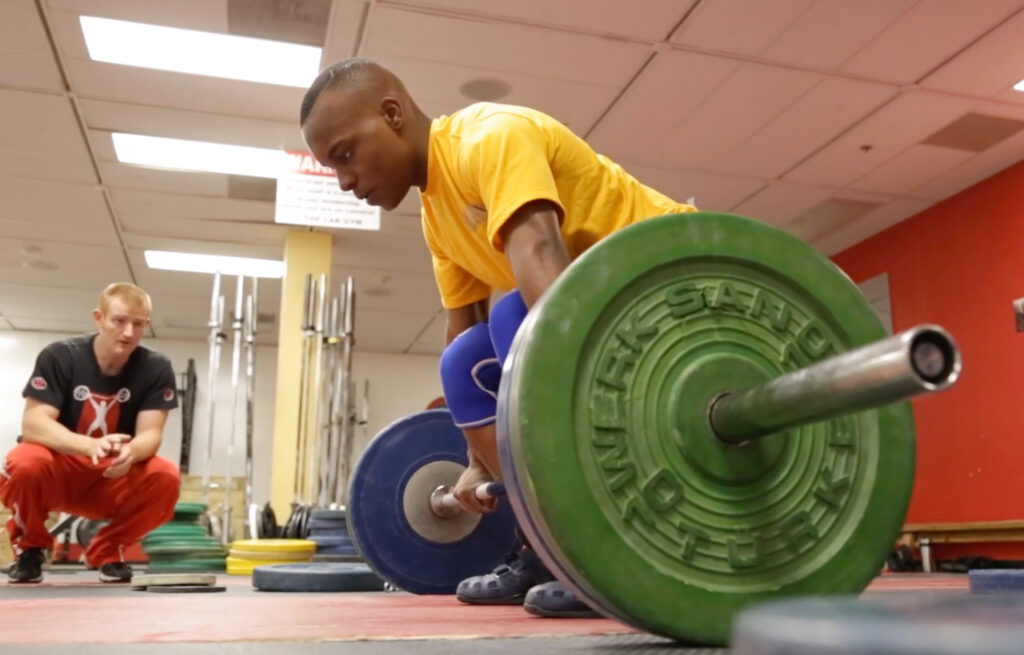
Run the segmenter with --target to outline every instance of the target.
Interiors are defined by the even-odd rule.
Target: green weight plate
[[[798,240],[765,224],[731,215],[700,213],[655,218],[620,230],[579,257],[527,316],[506,362],[499,395],[499,448],[510,501],[528,538],[549,566],[604,612],[634,626],[676,639],[725,644],[734,615],[747,605],[781,596],[860,592],[879,571],[905,516],[912,486],[915,454],[910,405],[902,404],[802,426],[740,446],[725,445],[714,436],[706,419],[710,402],[721,392],[752,386],[843,351],[886,337],[885,331],[856,286],[826,258]]]
[[[147,568],[147,573],[157,574],[162,573],[210,572],[221,572],[225,570],[225,557],[217,558],[201,558],[171,561],[166,561],[150,562]]]
[[[208,506],[206,503],[198,502],[179,501],[175,506],[174,513],[176,515],[197,517],[207,511]]]
[[[172,543],[177,544],[187,544],[200,546],[213,545],[220,545],[219,541],[207,535],[186,535],[164,534],[146,536],[142,541],[143,546]]]
[[[170,541],[149,545],[145,545],[144,550],[149,558],[160,557],[177,557],[194,555],[195,557],[226,556],[226,551],[220,543],[215,541],[204,542],[184,541]]]
[[[208,535],[207,527],[196,524],[184,524],[168,523],[157,528],[148,534],[146,538],[169,536],[184,537],[204,537]]]

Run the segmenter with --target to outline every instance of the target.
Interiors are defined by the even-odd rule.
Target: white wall
[[[369,379],[369,408],[367,425],[356,429],[355,453],[359,453],[371,437],[387,424],[401,417],[424,409],[430,401],[441,394],[437,357],[431,356],[357,352],[353,356],[353,378],[360,382]],[[24,402],[21,392],[30,375],[38,352],[50,342],[72,335],[18,331],[0,333],[0,453],[5,453],[14,446],[18,434]],[[276,383],[277,348],[273,346],[257,346],[253,470],[254,500],[261,504],[269,500]],[[193,423],[190,473],[201,475],[205,472],[209,398],[207,380],[208,344],[203,341],[148,339],[143,344],[170,357],[176,374],[184,373],[189,358],[196,359],[197,391]],[[232,345],[229,337],[222,350],[215,412],[216,434],[210,475],[226,474],[233,390],[231,384]],[[245,389],[239,389],[234,450],[231,460],[231,475],[243,475],[245,459]],[[182,415],[180,408],[171,413],[159,454],[178,463],[181,449]]]

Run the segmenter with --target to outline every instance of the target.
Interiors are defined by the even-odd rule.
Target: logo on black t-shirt
[[[38,376],[31,378],[31,386],[35,389],[41,391],[47,389],[48,386],[46,381],[43,377]]]
[[[78,385],[73,391],[73,398],[83,403],[76,432],[89,436],[102,436],[116,432],[120,415],[120,407],[130,399],[131,394],[128,388],[121,388],[116,394],[101,394],[93,392],[85,385]]]
[[[168,402],[172,401],[175,395],[175,391],[170,388],[166,388],[163,394],[163,399]]]

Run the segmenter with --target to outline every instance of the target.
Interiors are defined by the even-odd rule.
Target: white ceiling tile
[[[63,55],[72,58],[87,58],[88,54],[79,20],[80,15],[94,16],[188,29],[227,33],[227,0],[177,0],[170,2],[159,0],[43,0],[55,39]]]
[[[228,197],[228,176],[222,174],[204,173],[159,169],[116,163],[101,157],[98,166],[104,183],[110,187],[152,191],[171,194],[181,194],[197,196],[205,196]],[[110,144],[109,135],[105,135],[105,143]]]
[[[34,2],[27,0],[7,0],[3,6],[0,32],[0,85],[57,92],[62,92],[64,88],[48,37],[44,29]]]
[[[82,334],[95,331],[95,325],[90,318],[46,319],[29,317],[11,319],[9,322],[15,330],[58,333],[63,334]]]
[[[9,239],[21,239],[31,244],[53,241],[69,244],[114,245],[117,238],[107,206],[100,190],[95,186],[0,176],[0,234]]]
[[[478,67],[500,73],[520,73],[579,83],[602,85],[622,85],[631,78],[650,53],[650,47],[646,45],[507,23],[430,15],[382,4],[375,7],[360,53],[369,58],[397,56],[455,64],[471,61]]]
[[[445,348],[447,337],[447,311],[440,310],[431,320],[412,344],[408,348],[407,352],[413,354],[440,355]]]
[[[399,231],[389,232],[372,232],[357,230],[331,230],[333,243],[332,260],[335,266],[412,272],[417,272],[432,276],[431,259],[422,234],[412,234]]]
[[[11,51],[21,51],[50,54],[51,50],[45,30],[39,16],[35,3],[31,0],[5,0],[3,7],[3,21],[0,21],[0,43],[5,51],[5,56]]]
[[[743,64],[698,108],[672,133],[662,135],[662,139],[678,152],[695,154],[702,167],[721,171],[720,162],[743,154],[739,152],[744,143],[795,104],[822,79],[817,75],[757,64]]]
[[[54,179],[75,182],[95,183],[96,179],[85,143],[68,99],[58,96],[0,89],[0,174]]]
[[[327,29],[324,52],[324,56],[321,63],[321,68],[352,55],[363,23],[363,16],[367,9],[368,2],[361,0],[333,0],[330,23]]]
[[[954,149],[918,144],[904,151],[855,181],[851,186],[858,189],[891,194],[899,194],[918,187],[961,164],[972,157],[973,153]]]
[[[362,267],[352,263],[333,260],[331,271],[331,286],[336,286],[348,276],[352,276],[356,286],[357,300],[357,318],[362,310],[434,313],[441,307],[439,294],[432,275],[428,273],[416,273],[390,270],[379,268]],[[370,289],[386,289],[387,296],[366,292]]]
[[[910,91],[902,94],[785,175],[786,180],[830,186],[846,186],[969,111],[978,104],[975,100],[922,91]]]
[[[658,54],[587,137],[595,149],[615,159],[634,161],[667,168],[682,167],[699,160],[700,152],[677,150],[675,141],[669,139],[679,131],[681,125],[711,97],[739,67],[740,63],[722,58],[677,51],[666,51]]]
[[[718,0],[714,2],[701,2],[670,40],[674,43],[711,51],[751,55],[757,55],[765,49],[812,4],[814,0]]]
[[[926,78],[920,85],[925,88],[935,89],[987,98],[1008,92],[1012,86],[1024,78],[1024,48],[1020,47],[1024,39],[1024,10],[1017,13]],[[1020,94],[1019,99],[1013,100],[1014,96],[1005,96],[1013,101],[1024,103],[1024,94]]]
[[[657,168],[630,161],[618,161],[627,171],[641,182],[679,202],[684,202],[693,197],[698,208],[703,211],[729,211],[744,199],[766,184],[763,180],[746,178],[731,177],[704,171]]]
[[[859,0],[855,2],[846,2],[834,0],[817,0],[780,33],[778,37],[758,54],[771,60],[822,70],[834,70],[858,51],[879,32],[884,29],[912,6],[916,0]]]
[[[62,93],[64,89],[63,82],[55,63],[52,55],[15,50],[0,50],[0,86],[29,90],[38,90],[53,93]]]
[[[281,121],[297,121],[304,89],[298,88],[147,69],[81,59],[68,59],[67,64],[67,76],[80,97],[166,107],[233,116]]]
[[[124,132],[183,139],[259,147],[298,150],[306,150],[298,124],[298,113],[289,121],[274,121],[245,118],[227,115],[107,101],[84,99],[80,104],[86,124],[93,130],[104,132]]]
[[[357,350],[383,352],[405,352],[409,347],[434,319],[436,311],[389,311],[362,309],[364,298],[360,297],[357,302],[355,333],[355,346]]]
[[[136,216],[128,214],[121,214],[121,221],[127,243],[135,243],[135,237],[143,237],[196,240],[203,240],[212,244],[239,243],[277,247],[283,247],[288,228],[282,225],[241,223],[234,221],[224,221],[212,219],[201,220],[185,218],[170,219],[147,216]]]
[[[803,95],[727,156],[718,161],[715,169],[767,178],[779,177],[802,160],[896,95],[899,91],[889,86],[825,76],[807,93]]]
[[[834,189],[783,182],[773,182],[735,208],[736,213],[779,226],[787,224],[805,211],[832,197]]]
[[[0,283],[32,285],[47,287],[93,288],[97,291],[111,282],[131,279],[123,252],[114,244],[104,246],[50,242],[44,243],[42,253],[26,256],[23,252],[23,240],[0,238]],[[28,260],[39,260],[56,266],[56,270],[49,271],[28,269],[25,265]]]
[[[98,303],[98,294],[102,287],[93,290],[87,289],[56,287],[46,287],[11,284],[0,284],[0,314],[10,319],[35,319],[85,321],[91,321],[91,313]]]
[[[547,0],[519,0],[515,3],[504,0],[413,0],[413,4],[427,8],[436,8],[543,25],[556,26],[576,30],[655,41],[666,39],[669,30],[696,4],[696,0],[635,0],[627,3],[620,0],[560,0],[554,3]]]
[[[953,54],[968,46],[975,40],[1007,17],[1021,5],[1020,0],[988,0],[984,2],[963,2],[959,0],[926,0],[918,2],[847,60],[840,68],[845,72],[874,79],[906,83],[916,82],[944,62]]]
[[[859,219],[813,242],[813,246],[828,256],[834,255],[922,211],[932,205],[930,201],[900,198],[884,205],[863,216]]]
[[[113,189],[111,193],[116,211],[123,214],[164,218],[171,220],[180,218],[216,219],[254,222],[272,224],[274,220],[274,204],[270,202],[239,200],[225,198],[192,196],[125,189]]]
[[[499,102],[528,106],[547,113],[579,133],[586,132],[616,97],[619,87],[566,81],[542,76],[513,73],[500,73],[500,79],[510,86],[509,94],[501,98]],[[376,58],[380,63],[390,69],[404,81],[410,93],[422,110],[432,117],[442,114],[449,114],[475,101],[460,93],[460,86],[469,80],[495,76],[492,70],[472,65],[431,62],[389,55]],[[436,106],[439,110],[431,111]]]

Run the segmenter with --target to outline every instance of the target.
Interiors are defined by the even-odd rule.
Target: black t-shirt
[[[37,358],[33,373],[23,392],[23,396],[30,397],[59,409],[59,422],[73,432],[94,437],[115,433],[135,434],[136,421],[139,411],[154,409],[170,410],[178,407],[175,377],[169,358],[140,345],[132,353],[120,375],[108,376],[102,374],[93,349],[94,334],[57,341],[44,348]]]

